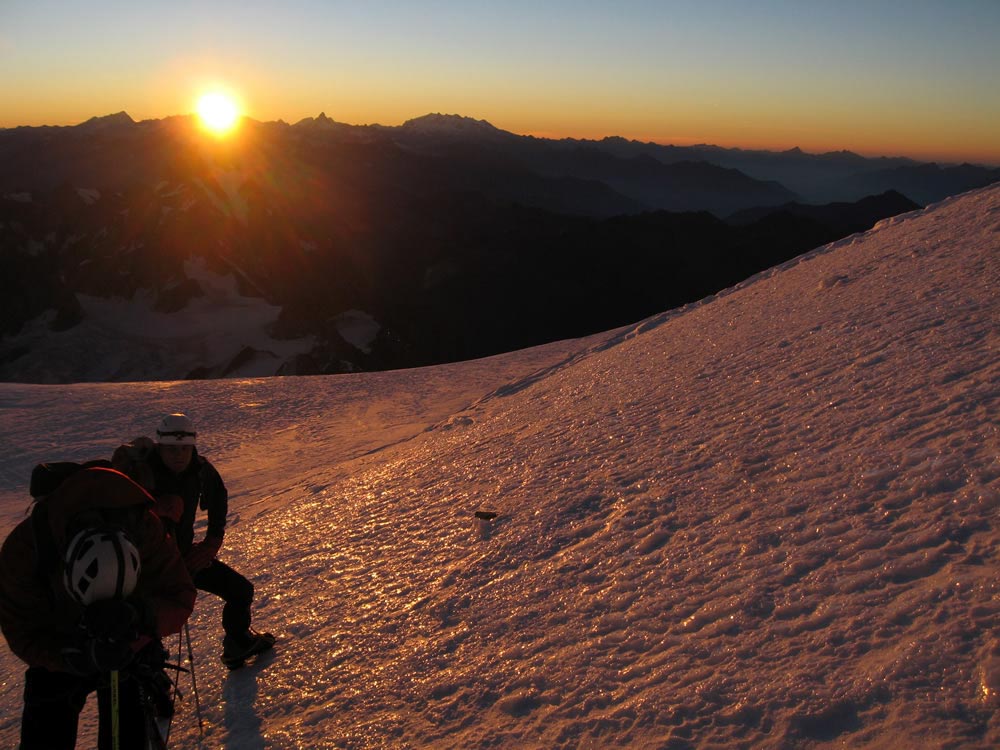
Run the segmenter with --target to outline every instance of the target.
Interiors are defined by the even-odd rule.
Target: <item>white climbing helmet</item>
[[[156,431],[158,443],[162,445],[186,445],[195,446],[196,432],[192,422],[186,415],[179,413],[164,416]]]
[[[82,530],[74,536],[67,549],[64,570],[64,582],[69,593],[76,601],[85,606],[99,600],[128,597],[134,590],[140,574],[141,566],[138,550],[125,532],[120,529],[101,529],[91,528]]]

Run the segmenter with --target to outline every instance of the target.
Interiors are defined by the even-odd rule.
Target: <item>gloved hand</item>
[[[167,661],[169,655],[163,645],[162,640],[154,639],[135,652],[132,669],[138,671],[162,671]]]
[[[185,563],[189,572],[193,575],[208,567],[215,560],[223,541],[222,537],[208,536],[203,540],[193,545],[185,557]]]
[[[165,672],[168,654],[159,639],[151,642],[137,652],[128,668],[129,673],[142,687],[147,697],[151,700],[158,718],[171,718],[175,713],[175,697],[172,680]]]
[[[152,510],[165,524],[168,523],[175,525],[180,521],[184,509],[183,499],[177,495],[164,495],[159,497],[155,498],[155,504]]]
[[[68,648],[63,650],[63,657],[66,671],[76,675],[85,676],[122,669],[128,665],[132,658],[131,644],[127,641],[112,641],[94,638],[87,638],[78,648]]]
[[[83,619],[83,627],[89,637],[105,640],[130,642],[138,636],[139,627],[142,622],[141,606],[139,602],[120,599],[107,599],[94,602],[86,607]]]

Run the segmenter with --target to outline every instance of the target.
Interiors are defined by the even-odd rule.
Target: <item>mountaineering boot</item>
[[[271,649],[276,641],[275,636],[269,633],[258,633],[251,628],[243,637],[236,637],[228,635],[224,638],[222,661],[231,670],[243,667],[247,659]]]

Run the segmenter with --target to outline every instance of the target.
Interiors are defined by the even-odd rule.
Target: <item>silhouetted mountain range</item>
[[[664,163],[656,155],[662,147],[610,139],[601,142],[555,141],[518,136],[470,118],[430,115],[395,127],[344,125],[322,115],[293,124],[245,122],[238,136],[223,142],[204,137],[188,116],[136,123],[124,112],[68,128],[0,129],[0,334],[0,379],[48,381],[222,376],[252,372],[310,373],[412,366],[481,356],[615,327],[713,293],[776,263],[918,206],[892,191],[851,205],[805,206],[777,182],[751,177],[729,165],[684,159]],[[930,186],[938,169],[953,185],[998,178],[993,170],[893,166],[853,155],[813,157],[754,153],[757,161],[854,164],[860,176],[920,173]],[[50,353],[83,332],[123,351],[118,369],[108,373]],[[211,341],[182,335],[196,307],[202,317],[237,302],[245,325]],[[140,307],[159,328],[160,348],[129,359],[129,347],[139,347],[143,331],[120,332],[122,319],[141,320]],[[170,347],[198,350],[197,365],[169,371]],[[107,313],[101,300],[121,300],[126,312]],[[361,342],[350,327],[360,320],[371,333]],[[261,323],[247,312],[257,299]]]
[[[770,216],[785,214],[808,219],[830,228],[832,232],[849,234],[867,230],[884,217],[917,209],[919,205],[897,191],[889,190],[880,195],[867,197],[853,203],[837,202],[821,205],[814,205],[792,202],[778,206],[759,207],[740,211],[729,216],[726,221],[737,226],[746,226],[762,220]]]
[[[650,156],[665,164],[687,161],[700,161],[738,170],[758,180],[777,182],[797,194],[800,200],[809,203],[856,201],[866,196],[896,190],[925,205],[958,193],[984,186],[1000,180],[1000,168],[966,164],[941,166],[898,157],[867,158],[849,151],[810,154],[796,148],[781,152],[722,148],[714,146],[666,146],[611,137],[600,141],[565,141],[571,148],[583,143],[623,157]]]
[[[567,152],[578,158],[596,152],[628,161],[650,159],[661,165],[695,162],[738,171],[756,181],[768,184],[807,203],[852,201],[893,189],[925,204],[1000,180],[1000,169],[966,164],[941,166],[898,157],[867,158],[849,151],[810,154],[796,148],[781,152],[750,150],[703,145],[682,147],[609,137],[599,141],[574,139],[554,140],[515,135],[498,129],[486,122],[465,117],[436,114],[411,120],[398,128],[385,128],[397,142],[420,152],[448,155],[492,153],[495,158],[504,158],[541,173],[557,175],[576,172],[580,168],[574,159],[565,157]],[[773,200],[759,200],[756,205],[769,205]],[[662,205],[656,207],[673,210],[678,207]]]

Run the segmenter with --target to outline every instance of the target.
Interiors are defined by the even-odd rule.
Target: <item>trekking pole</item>
[[[195,672],[195,668],[192,644],[190,634],[189,625],[185,623],[184,628],[184,632],[187,642],[187,647],[190,670],[192,681],[192,690],[195,700],[195,705],[200,737],[204,737],[203,720],[200,705],[200,700],[197,688]]]
[[[178,631],[178,653],[176,662],[178,667],[178,673],[172,683],[171,694],[171,705],[175,706],[178,693],[179,693],[179,683],[180,677],[179,672],[181,668],[183,640],[183,631]],[[167,728],[166,735],[164,739],[164,745],[169,746],[169,742],[174,716],[172,712]]]
[[[112,750],[121,750],[120,735],[119,712],[120,705],[119,682],[119,673],[117,669],[110,672],[111,684],[111,718]]]

